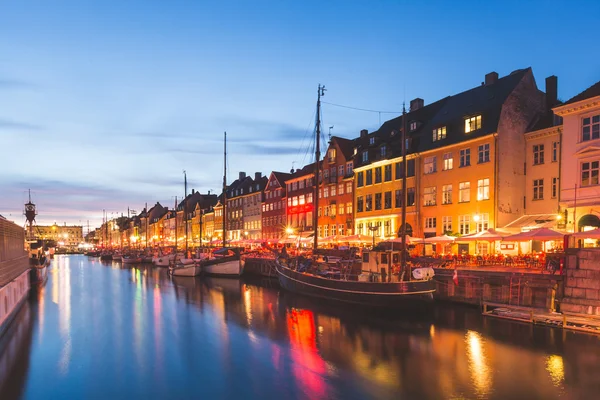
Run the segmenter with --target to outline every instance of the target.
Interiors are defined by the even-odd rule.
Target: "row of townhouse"
[[[402,206],[406,204],[406,231],[410,236],[429,237],[447,233],[464,235],[492,228],[516,228],[524,230],[542,226],[571,231],[600,227],[599,211],[600,145],[600,82],[564,103],[558,100],[558,85],[556,76],[546,78],[544,91],[539,90],[530,67],[500,78],[495,71],[486,75],[481,85],[426,105],[422,98],[412,100],[407,114],[387,121],[376,131],[362,130],[356,139],[331,137],[327,151],[318,165],[318,183],[314,180],[316,165],[312,163],[289,173],[273,171],[267,177],[255,172],[254,178],[243,173],[226,188],[225,196],[205,195],[194,192],[178,205],[176,212],[158,205],[129,220],[123,242],[135,237],[138,243],[171,243],[185,238],[185,221],[192,242],[221,240],[223,235],[223,197],[226,202],[227,240],[280,238],[292,232],[307,236],[312,233],[316,216],[318,236],[363,234],[373,236],[377,241],[398,236],[402,230],[401,221]],[[406,194],[402,190],[402,180],[406,172]],[[479,251],[487,252],[487,244],[481,242]],[[319,197],[318,207],[314,207],[314,195]],[[402,144],[402,130],[405,125],[405,140]],[[403,159],[403,144],[407,152]]]

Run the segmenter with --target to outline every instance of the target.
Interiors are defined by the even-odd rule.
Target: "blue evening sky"
[[[478,85],[490,70],[504,76],[514,70],[531,66],[540,89],[544,90],[544,78],[553,74],[559,77],[559,97],[565,100],[600,80],[599,23],[600,1],[514,1],[364,1],[170,1],[2,0],[0,4],[0,214],[22,224],[22,204],[30,187],[39,212],[38,223],[77,223],[99,225],[104,208],[110,215],[156,203],[172,205],[175,196],[183,196],[183,170],[187,171],[190,189],[220,191],[223,164],[222,137],[226,129],[229,138],[228,183],[235,179],[239,171],[253,172],[287,171],[310,162],[308,135],[312,132],[318,83],[327,84],[326,102],[376,110],[401,111],[403,101],[422,96],[427,103]],[[333,125],[332,134],[352,138],[363,128],[375,131],[382,122],[397,115],[362,112],[323,104],[323,125],[326,134]]]

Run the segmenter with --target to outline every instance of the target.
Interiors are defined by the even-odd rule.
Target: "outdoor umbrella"
[[[550,241],[561,240],[564,238],[565,234],[546,228],[541,228],[533,230],[527,232],[523,232],[509,236],[503,238],[502,240],[505,241],[522,242],[531,240],[544,241]]]
[[[600,228],[595,229],[587,231],[579,232],[572,234],[571,236],[578,239],[600,239]]]
[[[509,236],[510,234],[506,232],[502,232],[491,229],[483,231],[473,234],[464,236],[457,239],[457,241],[461,242],[480,241],[484,241],[491,242],[499,240]]]
[[[425,243],[432,244],[437,244],[437,243],[441,244],[445,244],[454,243],[456,239],[455,237],[449,236],[445,234],[442,235],[423,239],[424,244]]]
[[[340,239],[341,242],[350,243],[367,243],[372,241],[372,237],[370,236],[359,234],[355,234],[357,235],[352,235],[341,238]]]
[[[422,241],[422,239],[418,238],[413,238],[406,234],[405,239],[406,244],[410,244],[417,243]],[[386,240],[385,239],[385,243],[395,243],[401,244],[402,242],[402,238],[400,237],[397,237]]]

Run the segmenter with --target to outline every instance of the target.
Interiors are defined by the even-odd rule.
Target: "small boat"
[[[111,261],[112,259],[112,254],[108,252],[102,252],[100,255],[100,260],[105,261]]]
[[[225,248],[214,251],[212,257],[209,258],[201,262],[200,265],[204,274],[212,276],[232,277],[236,278],[242,275],[245,261],[241,258],[241,249],[237,248]]]
[[[112,254],[112,260],[115,261],[121,261],[122,259],[122,255],[120,253],[116,252]]]
[[[138,256],[126,255],[127,256],[123,256],[122,259],[123,264],[137,264],[142,263],[142,258]]]
[[[175,254],[169,254],[167,255],[159,255],[152,258],[152,262],[155,266],[160,267],[168,267],[175,259]]]
[[[190,264],[186,264],[178,263],[173,266],[169,267],[169,273],[174,276],[193,277],[197,276],[201,274],[202,270],[199,264],[193,262]]]

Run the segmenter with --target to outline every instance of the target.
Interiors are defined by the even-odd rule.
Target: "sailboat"
[[[335,268],[323,262],[302,256],[290,258],[284,252],[276,258],[276,269],[281,287],[288,291],[318,298],[372,306],[396,307],[427,303],[432,300],[435,287],[432,268],[425,268],[410,270],[406,263],[406,251],[366,251],[362,257],[361,274],[352,276],[346,268]],[[319,85],[316,116],[315,191],[313,195],[314,203],[313,209],[318,210],[318,175],[320,156],[319,142],[320,138],[320,111],[321,99],[326,87]],[[402,225],[402,249],[406,249],[405,234],[406,198],[403,202]],[[317,249],[318,243],[317,226],[318,220],[316,211],[313,215],[314,240],[313,251]],[[403,160],[405,158],[406,112],[403,112],[402,147]],[[403,192],[406,196],[406,169],[403,180]],[[403,163],[405,169],[407,163]]]
[[[243,271],[244,261],[241,256],[241,249],[237,248],[230,248],[226,247],[226,235],[227,231],[226,227],[227,219],[226,205],[227,191],[226,179],[227,149],[226,142],[227,135],[225,131],[224,136],[224,164],[223,187],[223,248],[213,252],[209,258],[201,262],[200,265],[204,274],[215,276],[231,277],[235,278],[240,277]]]

